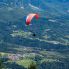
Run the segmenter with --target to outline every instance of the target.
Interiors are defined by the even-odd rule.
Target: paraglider
[[[35,13],[32,13],[28,14],[28,15],[26,19],[26,24],[28,27],[29,30],[29,25],[30,25],[33,18],[35,17],[37,20],[39,18],[39,14]],[[36,36],[35,32],[34,34],[33,32],[32,36]],[[31,31],[31,30],[30,29],[30,31]]]
[[[35,32],[33,35],[34,36],[36,36]]]
[[[37,19],[39,18],[39,15],[35,13],[31,13],[30,15],[29,13],[26,19],[26,25],[30,25],[31,22],[34,17]]]

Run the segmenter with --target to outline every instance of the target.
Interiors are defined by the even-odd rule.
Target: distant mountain
[[[43,9],[44,11],[48,11],[50,13],[55,14],[53,13],[60,14],[66,14],[68,12],[66,12],[69,8],[69,0],[0,0],[0,6],[1,4],[7,6],[5,5],[12,7],[24,7],[24,9],[27,9],[29,11],[28,9],[33,8],[34,11],[34,9],[38,10]],[[32,6],[32,7],[31,8],[31,6]],[[37,8],[34,8],[35,7]],[[40,9],[37,9],[38,8]]]
[[[20,16],[16,18],[18,21],[18,18],[23,18],[21,17],[25,16],[30,13],[38,13],[42,16],[40,17],[46,17],[50,18],[57,17],[65,16],[69,16],[69,0],[0,0],[0,15],[1,13],[0,19],[4,18],[3,19],[4,19],[5,16],[5,19],[10,20],[11,18],[11,21],[13,17]],[[10,17],[10,19],[6,19],[8,18],[9,15]],[[2,21],[4,20],[0,20]]]
[[[69,1],[67,0],[0,0],[0,23],[2,23],[7,24],[5,25],[1,24],[3,25],[0,27],[8,25],[10,25],[10,26],[9,30],[12,31],[10,30],[14,31],[16,29],[12,28],[15,26],[17,27],[16,30],[19,29],[26,29],[25,22],[27,14],[32,13],[39,13],[40,15],[40,20],[39,18],[38,22],[35,22],[33,19],[33,25],[31,27],[32,30],[39,35],[41,35],[36,39],[34,40],[37,41],[35,40],[40,41],[45,41],[43,42],[47,41],[41,38],[43,38],[42,36],[44,36],[44,38],[46,37],[48,37],[44,35],[47,34],[48,36],[49,37],[48,40],[52,43],[59,44],[57,43],[61,42],[60,44],[65,44],[63,43],[64,41],[67,45],[68,43],[68,39],[64,37],[65,35],[68,36],[69,32],[68,34],[69,23],[68,25],[69,21]],[[7,36],[9,34],[6,34],[7,38],[4,39],[11,38]],[[41,27],[43,30],[40,30],[40,25]],[[4,28],[1,28],[2,31],[3,31]],[[60,41],[59,42],[55,42],[55,39],[56,41]],[[7,31],[8,29],[9,26],[7,27]],[[48,17],[48,19],[45,18]],[[35,27],[36,24],[36,28]],[[34,27],[35,29],[33,29]]]

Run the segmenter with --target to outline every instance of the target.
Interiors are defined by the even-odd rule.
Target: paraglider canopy
[[[30,15],[29,13],[26,19],[26,25],[30,25],[31,21],[34,17],[37,19],[39,18],[39,14],[35,13],[31,13]]]

